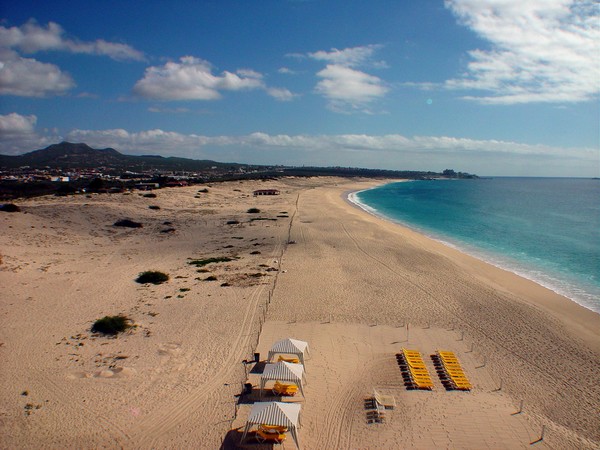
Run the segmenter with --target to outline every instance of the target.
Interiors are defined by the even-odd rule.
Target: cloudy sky
[[[360,167],[439,171],[447,168],[485,175],[600,176],[599,113],[600,73],[600,9],[594,0],[192,0],[108,0],[76,2],[18,0],[0,5],[0,154],[20,154],[62,141],[85,142],[96,148],[112,147],[126,154],[161,154],[239,163]]]

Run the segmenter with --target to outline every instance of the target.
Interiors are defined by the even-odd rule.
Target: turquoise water
[[[553,178],[495,178],[471,180],[434,180],[393,183],[352,194],[349,199],[372,213],[403,224],[479,258],[530,279],[559,293],[596,312],[600,312],[600,180]]]

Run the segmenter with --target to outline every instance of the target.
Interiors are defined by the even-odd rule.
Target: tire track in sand
[[[193,389],[185,398],[176,400],[168,407],[147,416],[138,423],[131,432],[132,441],[136,443],[136,447],[143,448],[154,448],[157,440],[186,419],[192,412],[198,410],[209,397],[223,384],[223,380],[229,375],[235,372],[236,364],[246,356],[253,333],[263,292],[268,285],[260,285],[250,296],[239,332],[230,347],[231,351],[223,362],[220,370],[215,373],[211,379]],[[280,241],[275,248],[274,253],[282,255],[285,248]],[[240,298],[238,303],[242,303]]]

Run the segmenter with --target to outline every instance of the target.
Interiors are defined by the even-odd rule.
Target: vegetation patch
[[[160,208],[160,206],[155,205],[151,205],[150,204],[149,209],[155,210],[159,210]]]
[[[199,190],[198,193],[207,193],[210,191],[206,188]]]
[[[21,211],[19,207],[16,205],[12,203],[7,203],[9,204],[4,204],[0,205],[0,211],[7,212],[19,212]]]
[[[174,228],[167,228],[160,231],[162,233],[172,233],[176,231],[176,229]]]
[[[194,260],[189,261],[188,264],[193,265],[197,267],[201,267],[208,264],[215,263],[225,262],[229,262],[234,260],[234,258],[226,257],[212,257],[210,258]]]
[[[192,290],[189,288],[180,288],[179,291],[182,292],[186,292]]]
[[[169,280],[169,275],[162,272],[156,271],[146,271],[141,273],[140,273],[138,277],[135,281],[141,284],[145,284],[149,283],[157,285],[165,282]]]
[[[116,316],[106,316],[102,318],[95,321],[91,329],[92,332],[113,335],[123,332],[132,327],[130,319],[122,315],[118,315]]]
[[[225,223],[228,225],[235,225],[241,223],[237,220],[230,220]]]
[[[260,209],[256,208],[251,208],[247,210],[247,213],[253,214],[258,213],[260,213]]]
[[[275,221],[278,219],[274,218],[269,218],[259,217],[257,218],[252,218],[251,217],[250,222],[257,221]]]
[[[129,219],[123,219],[114,223],[113,226],[125,227],[132,228],[142,228],[143,226],[141,223],[133,221]]]
[[[148,198],[156,198],[157,196],[157,194],[153,193],[146,193],[148,194],[144,194],[143,197]]]
[[[217,277],[212,275],[204,279],[204,281],[216,281],[217,279]]]
[[[253,251],[249,254],[256,255],[261,254],[261,251],[255,250],[257,251]]]

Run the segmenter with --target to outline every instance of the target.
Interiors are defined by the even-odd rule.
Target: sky
[[[454,170],[488,176],[600,176],[600,6],[595,0],[168,0],[35,1],[0,2],[0,154],[17,155],[63,141],[84,142],[95,148],[112,147],[125,154],[147,154],[265,165],[358,167],[403,170]]]

